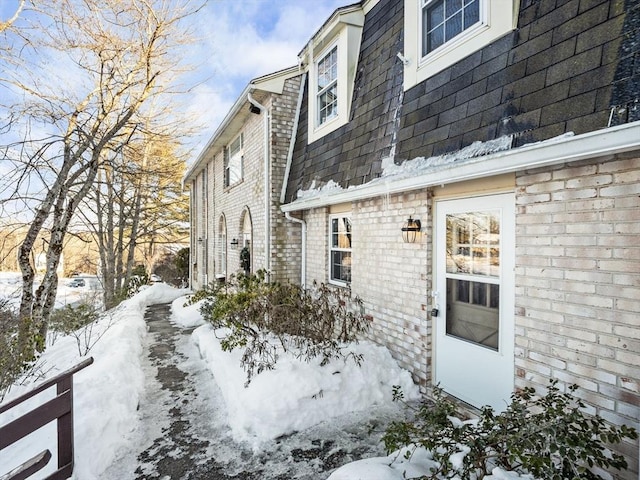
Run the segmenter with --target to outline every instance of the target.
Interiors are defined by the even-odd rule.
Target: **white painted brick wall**
[[[426,387],[430,379],[430,344],[431,326],[427,316],[427,299],[431,278],[428,268],[431,256],[430,239],[430,200],[426,192],[421,192],[374,199],[353,203],[350,216],[353,225],[352,292],[363,300],[367,315],[371,316],[372,326],[371,335],[374,340],[387,346],[401,366],[409,370],[420,385]],[[329,210],[324,208],[308,211],[306,217],[308,228],[307,267],[307,284],[314,280],[327,283],[328,277]],[[401,235],[401,227],[410,215],[422,220],[423,232],[420,241],[414,244],[404,244]]]
[[[191,227],[194,234],[198,268],[193,288],[201,287],[206,283],[204,275],[205,269],[204,246],[197,242],[197,238],[207,238],[208,281],[213,281],[217,273],[224,271],[229,275],[240,271],[239,256],[242,245],[242,218],[245,211],[250,213],[252,228],[252,272],[266,267],[265,236],[264,174],[264,113],[260,115],[249,115],[242,129],[244,136],[243,178],[241,182],[226,188],[224,186],[224,166],[222,149],[209,153],[207,191],[203,195],[201,187],[203,174],[199,175],[192,191],[196,212],[193,216],[197,224]],[[280,280],[300,281],[300,226],[284,220],[284,215],[279,208],[279,198],[283,180],[299,87],[300,79],[296,77],[285,82],[285,88],[281,95],[273,94],[262,102],[271,112],[270,128],[271,172],[270,192],[271,202],[269,209],[271,222],[270,237],[270,251],[272,278]],[[219,248],[218,231],[221,217],[226,220],[227,238],[227,266],[217,265]],[[232,248],[230,241],[235,238],[241,243],[237,248]]]
[[[517,175],[516,335],[516,386],[546,386],[551,377],[566,385],[575,383],[582,387],[576,393],[590,405],[590,411],[614,423],[638,426],[640,416],[640,157],[628,155],[597,161],[585,161],[565,167],[524,172]],[[619,478],[638,478],[638,441],[623,445],[621,451],[628,456],[631,469]]]

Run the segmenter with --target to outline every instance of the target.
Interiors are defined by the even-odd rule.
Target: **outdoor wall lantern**
[[[230,243],[231,247],[234,249],[236,249],[237,248],[239,243],[237,238],[233,238]]]
[[[421,228],[421,221],[418,219],[414,219],[410,216],[407,221],[402,228],[402,238],[405,243],[414,243],[418,237],[418,233],[420,232]]]

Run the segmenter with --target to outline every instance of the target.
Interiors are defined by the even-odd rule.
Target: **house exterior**
[[[206,146],[184,176],[183,184],[190,189],[191,235],[190,285],[196,290],[210,283],[244,271],[253,272],[263,269],[269,272],[273,280],[300,282],[300,232],[295,223],[286,219],[279,209],[282,186],[294,123],[294,113],[300,98],[301,75],[297,67],[255,79],[246,87]]]
[[[268,87],[265,78],[252,81],[250,88],[271,113],[267,169],[257,139],[264,133],[260,117],[246,113],[247,99],[241,97],[185,178],[192,196],[192,284],[197,287],[238,268],[238,251],[223,248],[234,238],[246,243],[243,211],[250,212],[252,266],[266,267],[274,277],[309,284],[315,280],[351,290],[364,300],[373,339],[387,346],[427,394],[435,384],[472,407],[490,405],[502,411],[512,391],[529,385],[543,390],[553,378],[563,386],[575,383],[589,410],[616,424],[640,425],[640,2],[629,0],[363,0],[336,10],[299,53],[299,67],[273,75],[284,82],[282,91]],[[231,188],[224,186],[225,149],[241,131],[256,151],[243,159],[256,175]],[[638,478],[638,441],[619,446],[631,468],[626,472],[612,472],[613,478]],[[275,128],[275,111],[283,110],[282,129]],[[269,198],[263,196],[264,171],[268,172]]]
[[[640,2],[608,0],[367,0],[337,10],[302,50],[299,58],[306,75],[281,211],[304,222],[302,267],[307,283],[316,280],[350,288],[364,300],[375,339],[387,346],[427,392],[434,384],[474,407],[490,404],[501,411],[512,390],[526,386],[544,388],[552,378],[564,385],[576,383],[590,410],[613,423],[637,426],[640,418],[640,69]],[[638,442],[620,446],[632,468],[618,478],[638,478]]]

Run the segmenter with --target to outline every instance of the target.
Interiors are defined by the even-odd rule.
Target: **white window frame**
[[[452,44],[459,41],[459,36],[472,35],[474,30],[480,28],[487,23],[486,17],[487,9],[485,8],[486,4],[485,0],[474,0],[477,2],[479,11],[479,20],[466,28],[453,37],[448,40],[445,40],[443,44],[430,51],[425,52],[425,37],[427,27],[424,22],[425,14],[426,11],[434,7],[435,3],[443,2],[443,5],[452,0],[422,0],[420,31],[421,41],[420,52],[423,59],[428,56],[436,53],[441,48],[447,48],[448,44]],[[444,24],[446,30],[447,21],[446,14],[445,12]],[[461,0],[461,5],[464,5],[464,0]],[[463,6],[462,10],[467,7]]]
[[[332,48],[316,61],[315,68],[316,90],[315,94],[316,110],[317,114],[316,119],[316,125],[320,127],[338,116],[338,108],[340,104],[338,65],[338,46],[334,45]],[[329,66],[331,71],[336,75],[331,77],[326,85],[322,86],[320,81],[321,73],[321,64],[325,62],[331,62]],[[332,102],[327,102],[323,108],[323,98],[327,95],[332,93],[336,96]],[[323,114],[329,104],[333,105],[332,106],[330,115],[324,116]],[[324,66],[322,73],[326,73],[328,69]]]
[[[348,122],[361,41],[365,13],[361,6],[351,6],[340,10],[324,25],[320,31],[309,43],[305,48],[299,61],[308,67],[308,141],[313,142],[334,131]],[[328,55],[334,48],[337,49],[337,113],[320,124],[320,117],[318,97],[318,63]]]
[[[348,286],[351,282],[352,267],[353,265],[353,224],[350,215],[346,214],[329,215],[329,232],[328,247],[329,245],[328,273],[329,283],[341,286]],[[340,278],[335,278],[333,274],[333,253],[348,253],[348,256],[350,263],[348,279]],[[340,220],[345,220],[348,222],[350,230],[348,232],[349,246],[343,245],[339,245],[333,246],[334,234],[339,236],[341,231],[339,224]],[[334,232],[333,226],[336,219],[338,222],[338,230]]]
[[[517,24],[518,8],[519,0],[480,0],[479,11],[479,22],[468,28],[426,55],[422,55],[423,36],[425,31],[423,23],[423,8],[437,0],[405,0],[405,15],[404,19],[405,33],[405,48],[404,57],[407,61],[404,70],[404,91],[409,89],[484,47],[515,28]]]
[[[239,133],[225,148],[224,157],[224,186],[227,188],[239,183],[243,180],[244,158],[244,143],[243,134]]]

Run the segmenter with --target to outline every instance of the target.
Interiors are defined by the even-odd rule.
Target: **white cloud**
[[[193,63],[199,66],[193,77],[207,78],[205,83],[194,89],[187,110],[197,124],[204,124],[203,137],[213,133],[248,82],[253,79],[297,64],[297,55],[336,8],[353,3],[348,1],[326,0],[212,0],[194,19],[197,34],[202,40],[192,49]],[[209,138],[203,138],[193,143],[203,146]],[[195,147],[197,156],[200,147]]]

